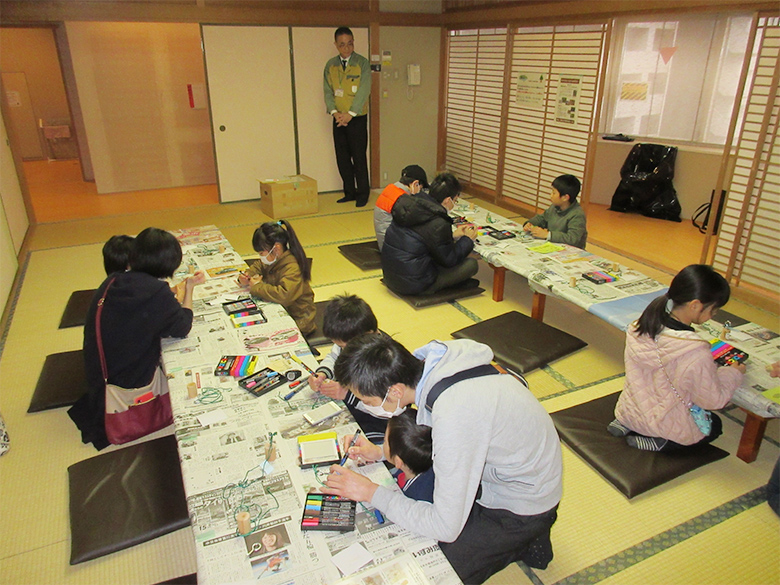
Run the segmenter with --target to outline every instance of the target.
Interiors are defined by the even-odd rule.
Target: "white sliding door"
[[[296,174],[295,141],[288,27],[232,26],[206,25],[202,27],[221,202],[227,202],[259,198],[258,180]]]
[[[343,185],[337,169],[332,136],[332,118],[327,114],[323,94],[323,72],[326,61],[337,54],[333,36],[336,28],[306,28],[294,27],[293,32],[293,45],[295,76],[295,98],[296,102],[300,172],[317,180],[319,192],[341,190]],[[355,52],[369,59],[368,44],[368,29],[352,28],[355,39]],[[378,91],[378,87],[371,90]]]

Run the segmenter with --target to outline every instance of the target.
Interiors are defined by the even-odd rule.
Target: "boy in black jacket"
[[[428,193],[421,193],[415,196],[403,194],[392,208],[393,220],[386,233],[384,245],[381,252],[384,281],[391,290],[399,294],[410,295],[421,295],[432,294],[442,289],[464,284],[475,275],[478,269],[477,261],[469,256],[473,248],[477,233],[475,225],[461,226],[452,231],[453,220],[447,213],[453,209],[460,192],[460,184],[457,178],[449,173],[441,173],[431,183]]]

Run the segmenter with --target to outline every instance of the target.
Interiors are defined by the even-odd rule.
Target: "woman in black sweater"
[[[147,228],[137,236],[130,254],[130,271],[110,274],[96,292],[86,317],[83,346],[88,391],[67,412],[82,433],[83,443],[92,443],[98,451],[109,445],[105,429],[105,389],[96,336],[96,314],[98,302],[110,284],[103,306],[100,325],[109,383],[129,389],[145,386],[151,382],[161,361],[161,338],[166,337],[186,337],[192,326],[192,293],[194,286],[205,281],[205,275],[200,271],[186,279],[183,302],[178,302],[164,278],[171,277],[181,263],[182,253],[178,240],[171,233],[155,228]]]

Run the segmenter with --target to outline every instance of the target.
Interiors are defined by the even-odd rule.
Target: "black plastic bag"
[[[633,147],[621,169],[621,181],[613,196],[610,210],[625,212],[638,212],[649,217],[680,222],[681,207],[672,182],[677,151],[676,147],[653,144],[638,144]]]

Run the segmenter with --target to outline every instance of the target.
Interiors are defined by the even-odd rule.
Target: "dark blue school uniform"
[[[406,481],[402,488],[402,490],[406,496],[412,499],[420,501],[426,501],[433,504],[434,481],[435,476],[432,468]]]

